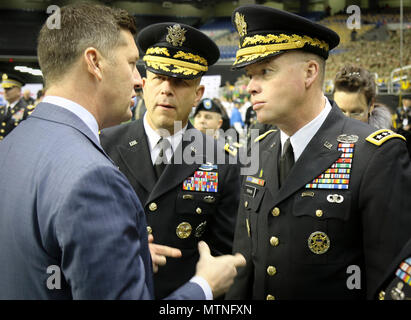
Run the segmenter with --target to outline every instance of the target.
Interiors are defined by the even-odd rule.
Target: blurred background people
[[[31,94],[30,90],[26,89],[25,91],[24,89],[22,100],[28,105],[32,105],[36,102],[35,101],[31,96]]]
[[[29,114],[29,112],[33,110],[34,106],[30,105],[28,106],[21,96],[21,89],[25,83],[23,79],[19,76],[14,74],[3,74],[2,79],[2,83],[1,85],[4,90],[4,95],[7,102],[6,106],[0,106],[0,141],[4,139],[20,122],[26,119]]]
[[[198,105],[195,110],[194,117],[194,127],[204,133],[212,136],[217,140],[219,136],[219,130],[223,124],[222,113],[220,108],[213,100],[209,99],[202,99]]]
[[[411,93],[406,93],[402,95],[401,103],[401,107],[397,108],[395,116],[396,126],[396,131],[402,135],[406,138],[408,151],[411,157]]]
[[[244,124],[240,110],[242,106],[242,101],[239,99],[235,99],[234,102],[234,107],[233,107],[230,119],[230,124],[237,132],[239,137],[237,142],[240,142],[243,137],[245,136],[243,128],[244,128]]]
[[[345,65],[336,75],[334,83],[334,91],[333,96],[334,100],[346,116],[368,123],[378,129],[392,129],[392,118],[390,110],[384,105],[376,103],[376,84],[373,76],[365,69],[361,67],[353,65]]]
[[[41,89],[37,91],[37,95],[36,100],[34,103],[35,106],[42,101],[45,95],[45,90],[43,89]]]

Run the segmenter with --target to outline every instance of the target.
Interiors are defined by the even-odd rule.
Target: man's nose
[[[137,90],[142,88],[142,79],[140,74],[137,68],[136,69],[134,76],[134,90]]]

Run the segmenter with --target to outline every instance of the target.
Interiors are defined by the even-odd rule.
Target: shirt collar
[[[97,121],[94,117],[87,109],[71,100],[56,96],[45,96],[42,102],[53,104],[63,108],[73,113],[77,116],[83,121],[96,137],[98,142],[100,141],[98,132],[99,130]]]
[[[328,98],[324,96],[325,102],[325,106],[318,116],[311,121],[303,127],[298,130],[295,134],[290,137],[290,141],[293,148],[295,163],[308,144],[324,122],[332,108]],[[289,136],[280,130],[280,135],[282,150],[285,143]]]
[[[14,102],[10,104],[5,105],[9,108],[10,108],[10,110],[14,108],[14,106],[21,100],[19,99]]]
[[[157,144],[161,137],[149,124],[147,120],[147,112],[146,112],[143,118],[143,123],[145,132],[148,139],[148,143],[150,151],[151,154],[153,159],[157,158],[153,155],[153,152]],[[184,127],[173,135],[171,136],[163,137],[166,139],[170,142],[172,149],[173,153],[175,151],[182,140],[182,138],[188,126],[188,122],[185,127]],[[153,162],[155,161],[154,159]]]

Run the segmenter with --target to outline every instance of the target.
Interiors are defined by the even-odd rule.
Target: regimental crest
[[[171,27],[167,27],[168,33],[166,37],[166,41],[174,46],[182,46],[184,42],[186,39],[185,34],[187,30],[183,28],[178,24],[176,24]]]
[[[2,76],[2,80],[7,80],[8,78],[7,74],[3,74]]]
[[[247,22],[246,24],[244,15],[240,14],[241,13],[236,12],[235,17],[235,22],[237,30],[241,38],[247,34]]]

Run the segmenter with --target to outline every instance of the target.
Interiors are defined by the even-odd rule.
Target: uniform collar
[[[20,99],[19,99],[14,102],[10,104],[8,102],[6,106],[8,108],[10,108],[10,110],[14,108],[20,100]]]
[[[328,98],[324,96],[325,102],[325,106],[318,116],[311,121],[303,127],[298,130],[295,134],[290,137],[291,144],[293,148],[295,162],[299,158],[308,144],[324,122],[332,108]],[[280,130],[280,135],[282,150],[285,143],[289,136]]]

